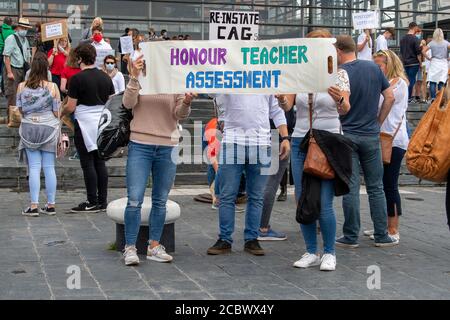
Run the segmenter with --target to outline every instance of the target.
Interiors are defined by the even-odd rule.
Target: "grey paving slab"
[[[169,197],[181,205],[183,215],[176,223],[176,250],[172,264],[160,264],[141,257],[141,264],[137,267],[128,268],[123,265],[120,252],[109,249],[115,238],[115,225],[103,214],[63,214],[72,206],[84,200],[85,194],[82,190],[58,193],[58,213],[56,217],[24,218],[19,212],[27,203],[29,195],[0,189],[0,197],[6,199],[9,210],[0,209],[0,242],[2,246],[2,257],[0,261],[0,299],[143,299],[147,300],[164,299],[293,299],[304,300],[327,299],[450,299],[450,236],[445,217],[443,188],[403,188],[415,194],[403,195],[404,215],[401,219],[401,242],[398,247],[381,249],[373,247],[373,241],[361,235],[359,248],[352,250],[337,248],[337,271],[322,273],[318,268],[298,269],[291,265],[306,251],[303,238],[295,219],[295,204],[291,195],[287,202],[275,202],[271,226],[288,234],[288,241],[260,243],[266,251],[266,256],[256,257],[243,252],[243,213],[237,213],[232,253],[224,256],[207,256],[206,251],[218,238],[218,214],[207,205],[194,202],[192,196],[182,195]],[[73,264],[81,268],[81,290],[71,290],[66,287],[68,277],[67,268]],[[369,290],[367,286],[367,267],[378,265],[381,271],[381,289]],[[361,195],[361,229],[372,228],[366,195]],[[343,218],[341,199],[335,199],[338,234],[341,234]],[[110,200],[126,195],[125,189],[112,189]],[[421,197],[424,201],[407,200]],[[323,243],[318,234],[319,247]]]

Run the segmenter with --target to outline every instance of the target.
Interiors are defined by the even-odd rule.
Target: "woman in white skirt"
[[[436,85],[440,91],[443,86],[447,81],[448,77],[448,51],[450,47],[450,43],[444,39],[443,30],[437,27],[433,34],[433,39],[428,45],[430,53],[431,58],[425,57],[430,60],[430,67],[428,73],[428,80],[430,87],[430,96],[433,101],[436,97]]]

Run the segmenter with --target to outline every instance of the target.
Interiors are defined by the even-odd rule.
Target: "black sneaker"
[[[214,245],[207,250],[207,254],[210,255],[218,255],[228,253],[232,252],[231,251],[231,244],[223,240],[219,239]]]
[[[260,247],[258,240],[254,239],[256,240],[250,240],[246,242],[245,241],[244,251],[248,252],[254,255],[259,256],[265,255],[265,254],[264,250]]]
[[[73,213],[79,213],[84,212],[95,213],[100,212],[100,207],[96,204],[92,204],[87,201],[82,203],[81,203],[76,207],[72,208],[70,212]]]
[[[99,205],[99,210],[102,212],[106,212],[108,204],[107,203]]]
[[[45,207],[40,209],[40,213],[45,214],[51,216],[52,216],[56,214],[56,211],[54,207],[51,207],[51,208],[46,205]]]
[[[22,215],[25,216],[34,217],[38,217],[39,215],[39,213],[38,208],[31,209],[31,207],[29,207],[24,210],[22,210]]]
[[[287,199],[287,190],[282,190],[279,195],[277,199],[277,201],[286,201]]]

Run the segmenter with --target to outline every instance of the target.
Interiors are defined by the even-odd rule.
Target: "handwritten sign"
[[[255,40],[258,38],[259,22],[259,12],[229,11],[221,11],[211,10],[209,18],[209,40]]]
[[[120,41],[121,53],[124,54],[132,54],[134,51],[133,45],[133,41],[131,36],[122,36],[124,37],[120,37]]]
[[[379,16],[377,11],[369,11],[367,12],[363,12],[353,13],[352,17],[353,19],[353,24],[354,30],[373,29],[379,28]]]
[[[47,23],[41,25],[41,40],[44,42],[52,40],[54,40],[67,37],[68,35],[67,21],[65,20],[61,20],[59,21]]]
[[[96,60],[95,64],[97,68],[101,68],[104,63],[104,60],[106,56],[111,55],[115,56],[115,50],[111,49],[97,49],[96,52],[97,53]]]
[[[314,38],[310,39],[286,39],[255,41],[222,41],[218,40],[210,41],[183,41],[147,42],[140,45],[146,64],[144,72],[138,79],[142,88],[140,94],[179,94],[187,92],[208,93],[229,93],[264,94],[310,92],[326,92],[329,87],[334,84],[337,70],[336,59],[335,39]]]

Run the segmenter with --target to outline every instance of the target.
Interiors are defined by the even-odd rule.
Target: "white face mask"
[[[114,70],[115,66],[114,64],[107,64],[105,65],[107,70],[110,71]]]

